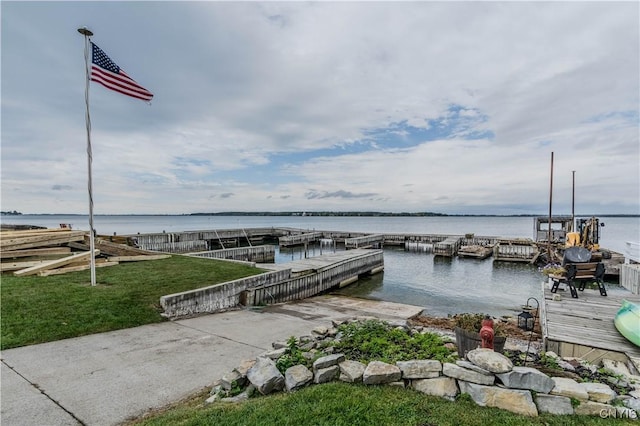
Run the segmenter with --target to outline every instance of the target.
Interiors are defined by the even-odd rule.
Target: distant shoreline
[[[155,216],[159,217],[166,216],[268,216],[291,217],[403,217],[546,217],[549,215],[543,214],[452,214],[429,212],[402,212],[398,213],[388,212],[362,212],[354,211],[344,212],[322,211],[317,212],[313,211],[287,211],[285,212],[205,212],[179,214],[94,214],[94,216]],[[0,212],[2,216],[26,216],[30,215],[39,216],[87,216],[87,214],[65,213],[23,213],[22,212]],[[575,217],[613,217],[640,218],[640,214],[579,214]],[[567,214],[559,214],[552,217],[571,216]]]

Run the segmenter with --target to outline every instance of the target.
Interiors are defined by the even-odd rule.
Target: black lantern
[[[524,311],[519,314],[518,315],[518,327],[523,330],[528,331],[532,331],[534,327],[535,318],[529,311],[525,310],[522,310]]]
[[[518,315],[518,327],[523,330],[528,331],[533,331],[539,307],[539,303],[536,298],[530,297],[532,298],[527,299],[527,303],[522,307],[523,311]],[[537,306],[535,307],[536,312],[536,316],[534,316],[530,313],[534,310],[534,307],[529,304],[531,300],[535,301]]]

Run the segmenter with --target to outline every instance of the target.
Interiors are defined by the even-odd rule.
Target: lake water
[[[384,248],[385,271],[340,290],[340,294],[423,306],[428,315],[441,316],[464,312],[482,312],[497,316],[517,313],[529,297],[541,298],[541,283],[544,277],[533,265],[507,262],[494,262],[492,258],[483,260],[435,257],[431,254],[407,252],[400,248]],[[482,236],[519,237],[533,238],[535,220],[531,217],[365,217],[277,216],[106,216],[94,216],[94,226],[98,234],[106,235],[241,228],[266,227],[289,227],[305,229],[378,233],[459,234],[473,233]],[[601,229],[601,247],[624,253],[626,241],[640,241],[640,218],[600,218],[606,224]],[[36,225],[57,228],[62,223],[72,224],[73,229],[89,229],[87,215],[22,215],[2,217],[2,223]],[[277,251],[276,261],[280,263],[302,258],[300,249],[287,250]],[[608,292],[625,291],[609,283]],[[311,255],[320,255],[320,248],[311,249]]]

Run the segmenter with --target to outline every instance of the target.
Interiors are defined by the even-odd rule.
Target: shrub
[[[284,374],[288,368],[300,364],[310,367],[309,362],[302,354],[302,352],[295,337],[291,336],[287,341],[287,348],[284,355],[280,357],[276,363],[276,366],[281,373]]]
[[[479,333],[482,326],[482,322],[488,315],[481,313],[464,313],[462,314],[458,314],[453,316],[455,326],[467,331]],[[494,320],[494,328],[495,336],[506,336],[506,333],[500,322]]]
[[[444,342],[441,337],[433,333],[411,335],[405,330],[398,328],[394,328],[379,320],[366,320],[368,321],[355,322],[341,325],[338,330],[343,334],[340,342],[336,344],[336,349],[342,353],[349,359],[358,360],[364,363],[375,360],[391,363],[402,361],[418,359],[434,359],[444,362],[454,361],[455,357],[450,349],[444,346]]]

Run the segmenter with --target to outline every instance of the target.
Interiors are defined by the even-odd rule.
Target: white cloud
[[[96,212],[105,213],[183,213],[192,211],[317,209],[406,211],[419,210],[490,213],[544,211],[548,194],[549,152],[555,151],[558,199],[566,208],[570,169],[577,171],[581,207],[588,211],[639,213],[639,28],[637,3],[412,2],[278,3],[180,2],[2,3],[2,208],[27,212],[86,212],[86,165],[84,115],[82,38],[74,29],[85,24],[96,32],[93,40],[127,72],[156,95],[152,107],[91,84]]]

